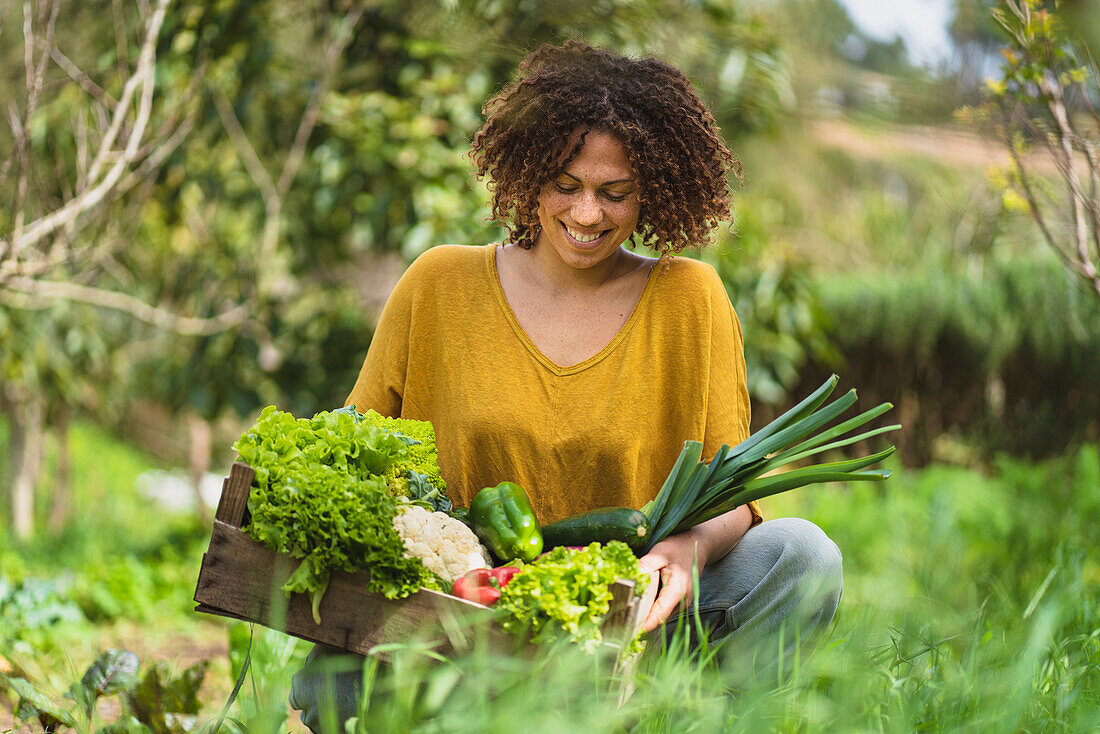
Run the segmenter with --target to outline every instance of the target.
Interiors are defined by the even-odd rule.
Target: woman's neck
[[[593,293],[609,282],[633,269],[636,256],[620,247],[602,261],[590,267],[584,268],[576,268],[563,261],[548,245],[541,246],[537,244],[528,251],[517,247],[518,260],[523,263],[528,279],[549,293],[557,295]]]

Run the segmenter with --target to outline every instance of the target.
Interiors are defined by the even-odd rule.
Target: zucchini
[[[542,527],[545,549],[561,546],[585,546],[593,542],[605,543],[612,540],[623,541],[634,551],[645,545],[649,535],[649,521],[645,514],[637,510],[624,507],[607,507],[593,510],[556,521]]]

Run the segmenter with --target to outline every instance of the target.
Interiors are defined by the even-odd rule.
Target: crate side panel
[[[288,600],[280,588],[297,566],[296,562],[261,545],[239,530],[215,520],[209,551],[205,554],[195,597],[201,610],[254,621],[309,640],[364,654],[377,644],[421,638],[452,646],[453,630],[447,623],[458,619],[461,626],[491,618],[491,610],[451,596],[425,590],[400,600],[391,600],[366,590],[367,574],[335,572],[320,605],[321,625],[314,624],[309,597],[303,594],[292,594]]]

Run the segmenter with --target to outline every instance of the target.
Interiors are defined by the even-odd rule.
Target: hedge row
[[[818,282],[818,295],[831,320],[825,327],[841,358],[838,364],[815,363],[803,371],[796,396],[819,384],[823,374],[839,369],[845,383],[858,386],[862,402],[892,401],[905,428],[898,438],[903,461],[921,465],[933,459],[935,440],[945,432],[961,432],[989,452],[1003,451],[1020,456],[1036,457],[1063,454],[1069,446],[1100,437],[1100,298],[1083,288],[1055,262],[1016,259],[984,262],[979,270],[964,273],[914,272],[869,276],[834,277]]]

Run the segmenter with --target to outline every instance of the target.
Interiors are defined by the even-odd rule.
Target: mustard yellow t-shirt
[[[713,455],[723,443],[735,445],[749,435],[749,409],[741,328],[717,273],[707,264],[678,257],[652,267],[641,298],[619,333],[598,354],[566,368],[552,363],[528,338],[508,305],[496,271],[496,246],[439,246],[424,253],[408,268],[386,303],[363,366],[346,404],[386,415],[432,421],[436,434],[440,468],[454,503],[466,507],[479,489],[510,479],[525,488],[542,523],[602,506],[640,507],[654,497],[688,439],[703,441],[705,458]]]

